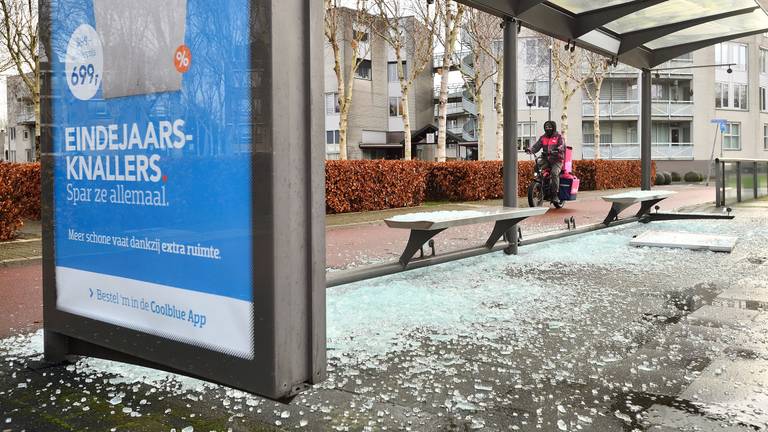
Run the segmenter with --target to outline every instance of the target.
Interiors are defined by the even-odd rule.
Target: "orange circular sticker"
[[[182,73],[186,73],[189,69],[191,65],[191,52],[188,46],[182,44],[176,49],[173,62],[175,67],[178,72]]]

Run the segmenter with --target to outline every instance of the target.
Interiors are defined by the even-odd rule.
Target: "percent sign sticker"
[[[187,73],[191,65],[191,52],[188,46],[182,43],[176,50],[174,58],[174,65],[177,71],[181,73]]]
[[[80,100],[90,100],[95,96],[100,86],[103,73],[103,51],[101,41],[95,29],[87,24],[81,24],[73,33],[69,40],[66,57],[66,79],[69,88],[74,97]]]

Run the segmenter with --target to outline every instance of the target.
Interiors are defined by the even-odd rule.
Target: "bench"
[[[603,224],[608,225],[613,222],[617,221],[620,213],[635,204],[640,203],[641,207],[635,216],[643,223],[648,223],[653,221],[670,220],[695,219],[732,219],[735,217],[730,214],[724,215],[720,214],[702,213],[659,212],[657,207],[657,212],[651,213],[651,209],[659,202],[677,193],[676,192],[660,190],[651,190],[649,191],[633,191],[602,197],[604,201],[611,202],[612,206]]]
[[[508,231],[512,229],[521,221],[527,218],[544,214],[549,209],[545,208],[480,207],[472,210],[414,213],[392,217],[384,221],[389,228],[410,229],[410,236],[404,251],[399,260],[403,267],[407,266],[417,251],[421,250],[424,244],[437,234],[451,227],[488,222],[495,222],[494,228],[485,244],[485,248],[492,249],[501,237]]]
[[[641,203],[641,208],[635,216],[639,218],[649,214],[652,207],[659,202],[675,194],[677,192],[658,190],[653,190],[649,191],[633,191],[612,195],[602,197],[603,200],[612,203],[611,209],[603,222],[606,225],[618,220],[619,214],[634,204]]]

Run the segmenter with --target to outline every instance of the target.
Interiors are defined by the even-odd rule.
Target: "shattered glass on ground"
[[[42,351],[41,333],[0,341],[0,414],[10,430],[35,430],[29,418],[30,400],[46,404],[35,408],[41,419],[57,415],[77,426],[77,417],[94,418],[118,430],[139,430],[125,425],[162,425],[163,430],[248,430],[255,426],[287,430],[515,430],[576,431],[768,430],[768,316],[760,302],[740,301],[739,292],[766,293],[768,224],[764,211],[740,210],[736,221],[659,222],[648,225],[634,224],[521,248],[520,256],[492,254],[329,289],[327,295],[329,378],[284,406],[234,390],[161,372],[95,359],[85,359],[65,367],[29,370]],[[628,246],[631,237],[652,228],[658,230],[734,235],[740,240],[732,254]]]

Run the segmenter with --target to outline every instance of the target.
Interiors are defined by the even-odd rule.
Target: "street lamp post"
[[[529,124],[528,122],[529,133],[528,135],[529,137],[533,135],[532,128],[532,106],[534,105],[535,101],[535,92],[530,90],[525,93],[526,97],[526,102],[529,109]],[[529,144],[530,146],[530,142],[529,140]]]

